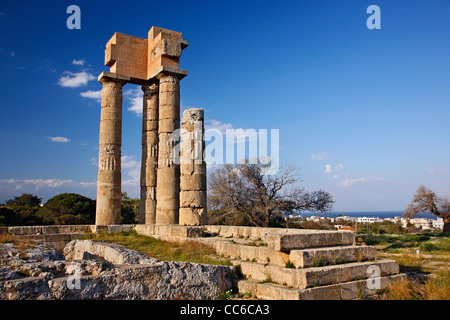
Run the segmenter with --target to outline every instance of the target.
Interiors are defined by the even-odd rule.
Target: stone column
[[[179,198],[180,176],[180,167],[175,158],[174,148],[179,142],[180,112],[180,92],[179,77],[162,73],[156,77],[160,80],[159,91],[159,117],[158,126],[159,139],[158,158],[157,181],[156,197],[157,201],[156,218],[156,224],[161,225],[174,224],[178,224],[179,218]]]
[[[121,146],[122,124],[122,88],[125,82],[118,77],[110,76],[105,76],[103,73],[99,78],[99,82],[103,84],[101,103],[101,113],[99,141],[98,177],[97,184],[96,215],[96,225],[103,225],[120,224],[121,216]]]
[[[158,154],[158,114],[159,110],[158,105],[158,85],[154,84],[148,84],[141,87],[144,92],[143,105],[142,149],[141,176],[140,221],[140,223],[151,224],[156,224],[156,196],[157,176]]]
[[[203,225],[207,224],[206,191],[206,164],[204,157],[204,150],[205,146],[204,137],[204,109],[190,109],[183,112],[181,132],[181,159],[180,200],[179,225]]]

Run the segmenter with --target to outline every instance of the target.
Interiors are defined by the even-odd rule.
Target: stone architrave
[[[159,140],[158,135],[158,114],[159,110],[158,95],[158,84],[145,84],[141,87],[144,92],[143,103],[143,116],[142,139],[141,181],[140,223],[149,224],[156,224],[156,197],[157,175],[158,151]]]
[[[204,138],[204,110],[196,108],[183,111],[181,134],[181,155],[180,202],[179,225],[203,225],[207,224],[206,189],[206,163],[204,159],[204,151],[205,145]]]
[[[97,186],[96,215],[96,225],[104,225],[119,224],[121,217],[120,213],[121,205],[121,150],[122,118],[122,87],[126,82],[124,78],[118,75],[102,73],[99,77],[99,82],[103,84],[101,103],[101,113],[99,141],[98,177]]]

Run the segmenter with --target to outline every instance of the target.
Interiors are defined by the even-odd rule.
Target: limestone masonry
[[[377,259],[377,251],[374,247],[355,244],[355,234],[350,231],[332,231],[209,225],[197,226],[139,224],[101,226],[95,225],[61,226],[0,227],[0,233],[28,240],[42,240],[58,247],[65,255],[40,245],[25,247],[12,244],[0,244],[0,299],[215,299],[233,286],[238,286],[240,294],[259,299],[300,300],[311,299],[330,300],[377,298],[377,293],[388,288],[393,282],[406,279],[406,275],[399,273],[399,266],[394,260]],[[118,245],[101,243],[90,240],[75,240],[85,233],[122,232],[132,230],[143,235],[179,243],[198,243],[215,248],[215,259],[227,259],[233,266],[218,266],[181,262],[169,262],[159,261]],[[80,271],[80,288],[70,289],[70,280],[76,270]],[[235,277],[241,273],[243,277]]]
[[[128,83],[140,85],[144,93],[143,102],[141,183],[140,223],[164,225],[172,224],[193,225],[206,224],[206,164],[203,158],[204,143],[203,138],[204,117],[202,109],[186,110],[186,122],[183,129],[187,134],[180,134],[180,80],[187,75],[187,71],[179,68],[180,56],[189,43],[182,38],[182,33],[152,26],[145,39],[116,32],[106,45],[105,56],[105,65],[110,67],[110,72],[102,72],[98,80],[103,86],[102,91],[101,114],[99,140],[99,159],[97,191],[96,225],[112,225],[120,223],[122,114],[122,87]],[[181,145],[188,146],[199,146],[194,154],[193,150],[185,152],[184,157],[191,156],[197,158],[186,159],[180,165],[179,145],[181,135]],[[180,210],[180,195],[182,203]]]

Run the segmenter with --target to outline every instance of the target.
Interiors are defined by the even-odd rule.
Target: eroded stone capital
[[[141,88],[145,95],[151,95],[158,94],[158,88],[159,88],[157,84],[143,84],[141,87]]]
[[[130,82],[130,77],[124,76],[116,73],[108,72],[103,72],[99,75],[98,80],[98,82],[102,83],[104,85],[108,83],[113,83],[122,87],[124,85],[128,82]]]

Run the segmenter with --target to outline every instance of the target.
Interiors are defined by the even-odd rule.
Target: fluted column
[[[119,224],[121,219],[121,152],[122,118],[122,88],[125,82],[116,77],[105,76],[102,74],[99,79],[103,86],[102,91],[99,142],[98,176],[97,185],[96,214],[96,225],[104,225]]]
[[[185,110],[182,117],[181,138],[181,159],[180,200],[179,225],[203,225],[207,224],[206,192],[206,163],[204,157],[204,150],[205,146],[204,137],[204,110],[195,108]]]
[[[157,198],[156,211],[156,224],[160,225],[173,224],[178,224],[179,218],[179,199],[180,177],[180,167],[174,156],[174,146],[178,144],[179,136],[177,133],[180,127],[180,92],[179,77],[172,75],[168,75],[163,73],[157,76],[160,82],[159,87],[159,110],[158,129],[159,137],[158,160],[156,197]]]
[[[156,197],[157,175],[158,159],[158,144],[159,140],[158,135],[158,114],[159,110],[158,105],[158,85],[153,84],[151,85],[142,85],[142,90],[144,91],[143,106],[142,148],[141,175],[141,189],[140,212],[140,223],[151,224],[156,224],[156,206],[157,202]]]

